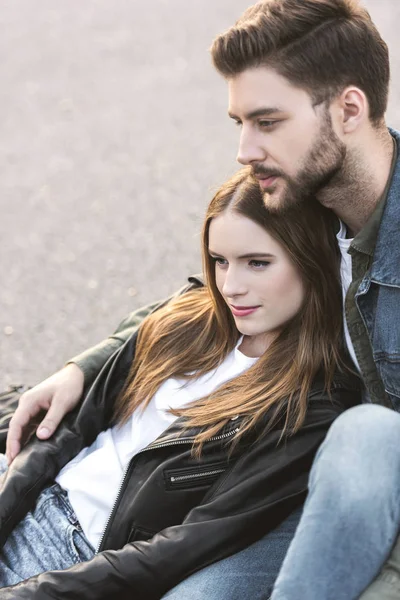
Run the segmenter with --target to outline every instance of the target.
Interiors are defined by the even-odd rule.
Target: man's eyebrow
[[[282,112],[282,109],[276,108],[278,107],[273,107],[269,108],[263,107],[250,112],[244,115],[245,120],[251,120],[263,116],[270,116],[274,114]],[[240,120],[238,116],[231,112],[228,112],[229,117],[236,120]]]

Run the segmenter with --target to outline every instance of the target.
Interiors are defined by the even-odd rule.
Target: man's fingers
[[[59,425],[66,412],[64,407],[66,406],[67,402],[60,402],[60,398],[57,398],[58,402],[53,401],[45,417],[38,426],[36,434],[39,439],[48,439],[52,435]]]
[[[39,439],[48,439],[54,432],[57,427],[58,423],[56,423],[50,419],[46,418],[42,422],[37,429],[36,434]]]
[[[17,414],[18,410],[18,407],[16,412],[12,418],[9,425],[9,430],[6,443],[6,456],[9,465],[15,457],[19,452],[21,447],[21,442],[23,430],[23,425],[27,423],[30,420],[25,421],[22,414],[20,421]]]
[[[83,392],[84,384],[84,375],[81,369],[73,363],[71,363],[21,396],[18,407],[10,423],[6,446],[6,454],[9,464],[13,460],[32,433],[36,430],[39,439],[47,439],[52,435],[64,416],[77,404]],[[42,413],[48,411],[44,418]]]
[[[39,426],[36,432],[37,437],[40,439],[47,439],[51,436],[54,431],[55,427],[53,429],[47,421],[43,421]]]
[[[21,396],[18,406],[9,424],[9,429],[6,444],[6,456],[9,465],[12,462],[21,449],[21,443],[25,428],[31,423],[33,419],[43,408],[38,402],[33,402],[30,395],[28,393]]]
[[[20,450],[20,443],[15,439],[13,440],[8,441],[7,446],[6,453],[6,457],[8,465],[10,465],[13,460]]]

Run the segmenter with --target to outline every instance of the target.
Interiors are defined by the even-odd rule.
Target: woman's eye
[[[260,268],[260,269],[269,265],[270,264],[269,261],[251,260],[249,263],[249,265],[255,268]]]
[[[218,257],[211,257],[214,263],[221,267],[224,266],[226,266],[228,264],[226,259],[225,259]]]

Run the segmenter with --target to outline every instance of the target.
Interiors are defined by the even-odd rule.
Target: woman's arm
[[[314,456],[333,420],[347,407],[358,401],[357,391],[342,388],[334,390],[330,399],[322,392],[312,394],[305,424],[297,434],[278,445],[281,430],[272,431],[253,444],[228,472],[216,483],[199,506],[191,510],[182,524],[165,529],[148,541],[129,543],[121,550],[103,552],[91,560],[67,570],[42,574],[18,585],[0,590],[0,600],[25,599],[49,600],[55,598],[62,600],[105,600],[109,598],[155,600],[197,570],[239,551],[274,528],[304,500],[307,489],[308,476]]]

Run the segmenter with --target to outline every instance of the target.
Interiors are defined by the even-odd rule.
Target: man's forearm
[[[113,334],[96,345],[71,358],[67,363],[75,363],[84,372],[85,386],[90,385],[94,380],[111,355],[131,336],[145,318],[159,306],[161,302],[155,302],[139,309],[129,314],[119,325]]]
[[[174,294],[169,297],[142,307],[131,313],[121,322],[113,334],[96,345],[70,359],[67,364],[71,362],[77,364],[84,374],[85,384],[86,389],[92,383],[109,358],[137,329],[145,318],[154,311],[176,297],[191,289],[198,288],[203,286],[202,275],[195,275],[188,278],[189,283],[182,287]]]

